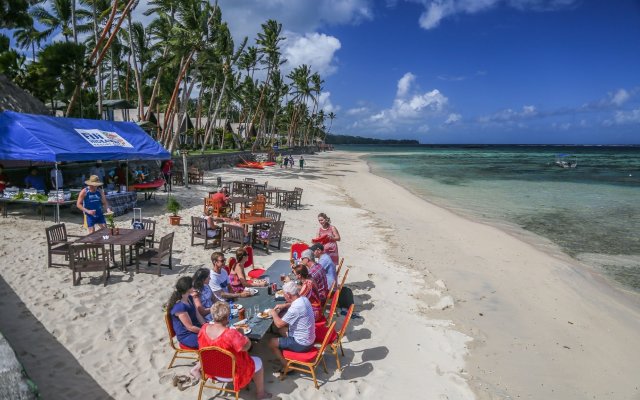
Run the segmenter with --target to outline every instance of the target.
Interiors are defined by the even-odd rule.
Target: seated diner
[[[212,346],[217,346],[232,353],[235,357],[236,361],[236,366],[234,378],[239,388],[246,387],[252,379],[256,386],[256,399],[262,399],[271,398],[272,394],[265,392],[264,385],[264,370],[262,360],[258,357],[249,355],[248,351],[251,347],[251,343],[249,339],[237,330],[228,327],[229,322],[230,308],[226,302],[215,302],[211,308],[211,319],[214,324],[207,324],[202,328],[198,334],[198,343],[200,349]]]

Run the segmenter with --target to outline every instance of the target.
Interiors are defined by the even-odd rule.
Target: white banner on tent
[[[75,128],[75,131],[79,134],[90,144],[94,147],[99,147],[116,146],[130,148],[134,147],[130,143],[115,132],[105,131],[98,129],[81,129]]]

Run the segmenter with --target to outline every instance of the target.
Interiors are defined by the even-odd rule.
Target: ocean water
[[[549,251],[558,250],[602,272],[616,284],[640,293],[640,147],[495,146],[423,146],[415,147],[383,146],[339,146],[340,150],[364,151],[373,172],[392,179],[418,195],[462,214],[520,232],[532,238],[542,237],[550,240]],[[578,165],[576,169],[564,169],[553,165],[557,153],[569,153],[577,155]],[[538,245],[544,246],[545,241],[539,241]]]

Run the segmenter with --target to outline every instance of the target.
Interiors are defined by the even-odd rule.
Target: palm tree
[[[39,47],[42,40],[42,33],[33,26],[27,26],[29,27],[19,28],[13,32],[13,36],[17,43],[21,48],[26,49],[31,48],[32,54],[32,60],[34,63],[36,59],[35,55],[35,51],[36,45]]]
[[[328,117],[330,121],[330,125],[328,131],[327,129],[327,133],[330,133],[332,125],[333,120],[336,118],[336,114],[332,111],[330,113],[329,111]]]
[[[37,19],[40,24],[44,25],[46,29],[42,31],[42,38],[47,39],[60,28],[66,42],[69,42],[69,37],[73,35],[72,26],[72,0],[53,0],[50,2],[51,6],[51,11],[47,10],[44,6],[40,5],[35,6],[31,11],[31,15]]]

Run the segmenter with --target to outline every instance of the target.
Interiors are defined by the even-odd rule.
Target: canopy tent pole
[[[58,172],[59,174],[58,166],[59,162],[55,162],[54,167],[55,167],[55,171],[56,201],[56,207],[55,224],[60,223],[60,201],[58,196],[59,194],[59,189]],[[64,201],[64,196],[63,199]]]

